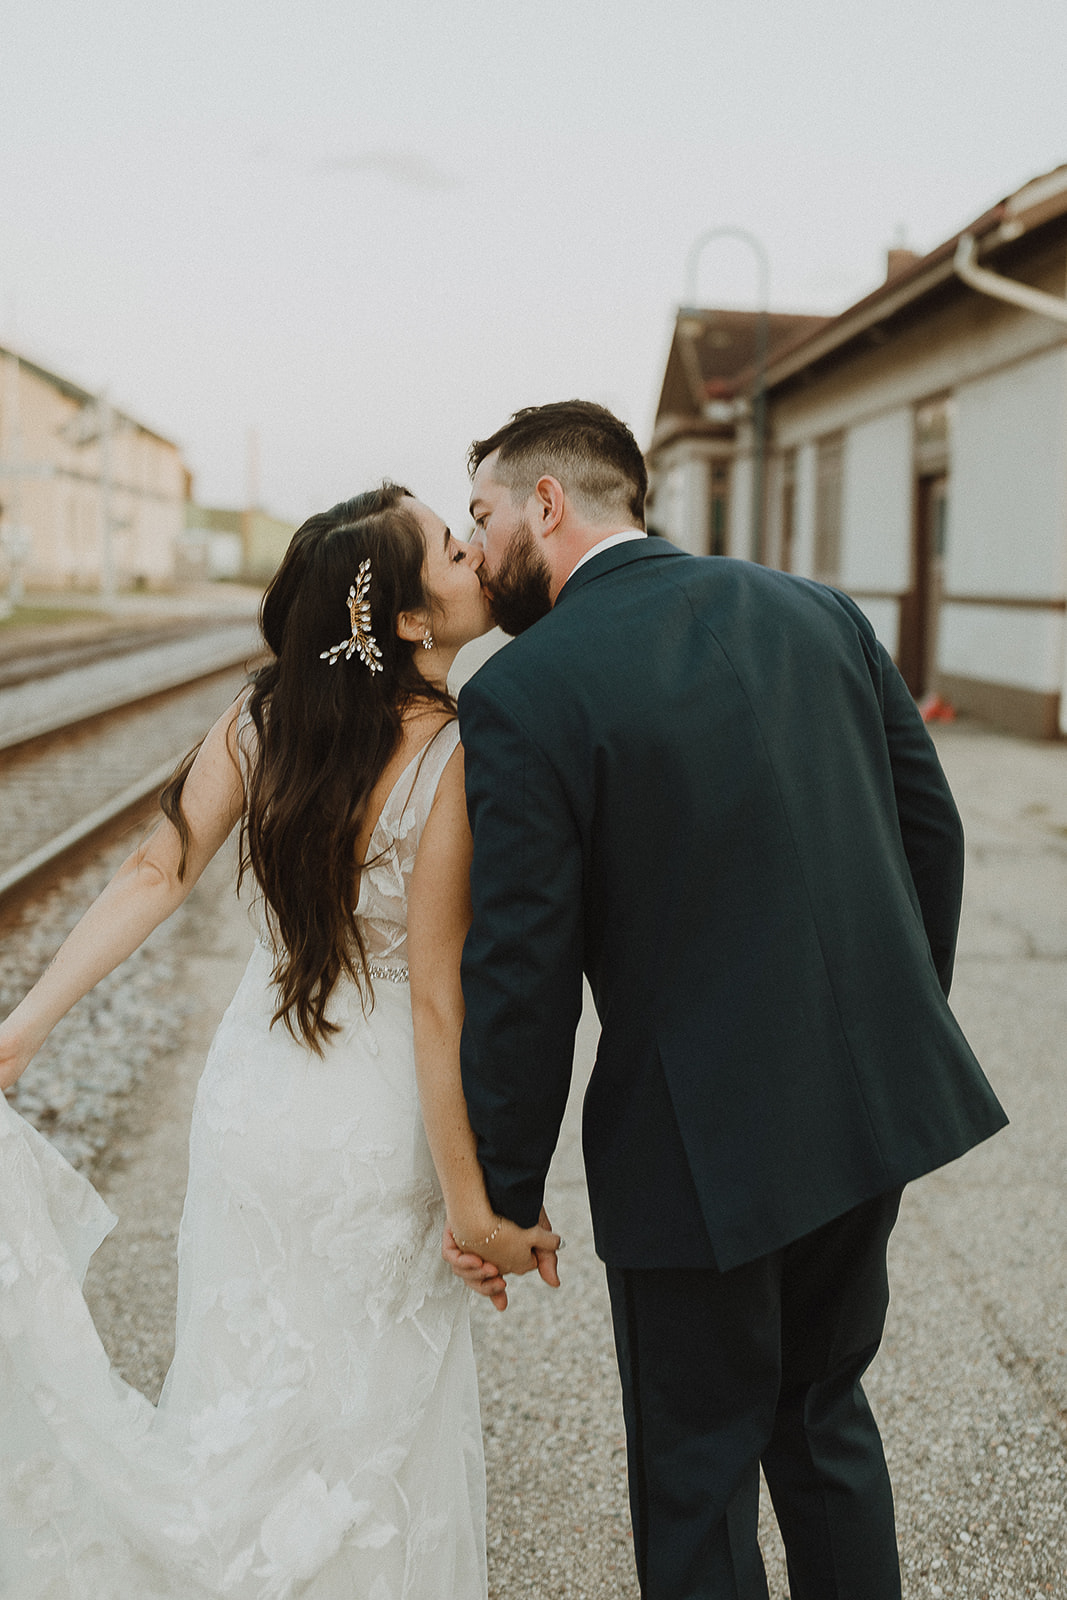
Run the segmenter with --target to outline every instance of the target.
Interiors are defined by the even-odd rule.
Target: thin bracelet
[[[470,1245],[458,1239],[453,1232],[454,1241],[459,1249],[467,1253],[482,1254],[485,1248],[490,1245],[502,1228],[504,1219],[499,1217],[496,1226],[486,1238],[475,1245]]]

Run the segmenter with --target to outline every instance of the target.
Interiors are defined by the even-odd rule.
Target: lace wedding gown
[[[443,1208],[418,1110],[406,970],[406,895],[415,852],[441,772],[459,737],[451,722],[400,777],[376,828],[357,906],[375,979],[373,1008],[365,1015],[353,984],[336,991],[328,1013],[340,1026],[321,1060],[270,1020],[275,1006],[269,949],[260,941],[212,1045],[192,1116],[189,1188],[180,1233],[177,1350],[157,1409],[112,1373],[79,1288],[88,1259],[115,1221],[98,1194],[0,1097],[0,1594],[7,1600],[291,1600],[485,1600],[484,1477],[467,1294],[439,1257]]]

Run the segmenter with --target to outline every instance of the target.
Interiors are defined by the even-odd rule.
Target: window
[[[942,475],[948,471],[953,403],[949,396],[920,403],[915,412],[915,451],[916,475],[922,477]]]

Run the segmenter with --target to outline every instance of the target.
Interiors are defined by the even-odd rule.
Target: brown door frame
[[[943,552],[938,547],[937,530],[938,506],[947,497],[948,473],[942,470],[915,477],[913,500],[911,567],[911,587],[901,598],[898,654],[898,665],[910,691],[917,699],[935,689],[937,675],[937,645],[942,583]]]

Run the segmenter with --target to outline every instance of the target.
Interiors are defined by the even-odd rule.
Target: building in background
[[[112,595],[122,588],[164,588],[174,581],[176,546],[183,527],[190,480],[179,445],[76,384],[11,351],[0,348],[0,581],[17,600],[24,588],[77,590]]]
[[[680,311],[649,453],[652,525],[687,549],[752,558],[838,585],[862,605],[917,697],[936,693],[963,709],[1021,734],[1048,738],[1067,730],[1067,166],[1031,181],[926,256],[891,250],[886,281],[835,319],[805,319],[790,338],[783,318],[769,318],[762,456],[752,417],[759,376],[754,365],[756,314]],[[753,505],[753,481],[764,483],[759,508]]]
[[[201,581],[236,580],[242,576],[243,548],[241,533],[243,513],[235,509],[201,506],[191,499],[186,506],[185,523],[178,550],[178,576],[184,582]]]
[[[273,576],[285,553],[296,529],[296,524],[273,516],[260,508],[254,507],[244,511],[241,531],[243,558],[243,577],[249,582],[265,584]]]
[[[296,525],[273,516],[258,507],[241,510],[202,506],[190,501],[186,509],[185,527],[180,543],[179,572],[182,579],[234,579],[264,586],[273,576],[295,531]]]
[[[687,308],[678,313],[666,367],[648,459],[650,478],[648,516],[650,528],[694,554],[752,554],[749,508],[742,510],[742,528],[731,526],[731,502],[735,498],[739,424],[750,418],[751,386],[758,347],[761,316],[766,316],[767,356],[825,325],[830,319],[821,316]]]

